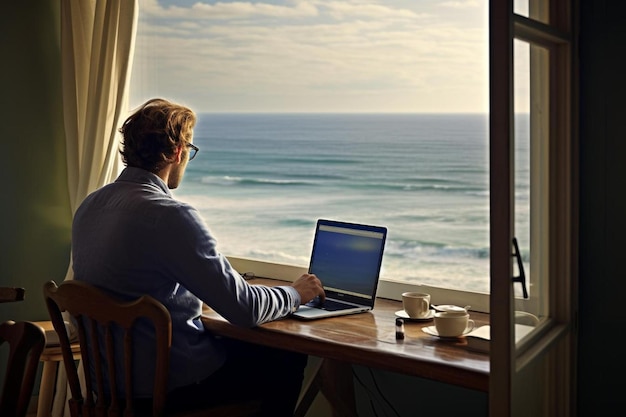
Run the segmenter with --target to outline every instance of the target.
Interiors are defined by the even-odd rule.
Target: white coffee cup
[[[435,327],[439,336],[444,337],[457,337],[469,332],[474,329],[475,325],[474,321],[469,318],[469,313],[457,312],[440,312],[435,314],[434,321]]]
[[[414,319],[421,318],[425,318],[429,316],[430,312],[430,294],[417,292],[406,292],[402,294],[402,301],[404,310],[409,317]]]

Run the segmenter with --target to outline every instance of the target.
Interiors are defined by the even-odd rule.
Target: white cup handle
[[[468,319],[468,323],[466,329],[466,333],[468,333],[472,331],[475,327],[475,323],[472,319]]]

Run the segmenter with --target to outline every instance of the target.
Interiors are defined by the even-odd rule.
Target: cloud
[[[267,17],[292,18],[316,16],[318,12],[316,8],[311,2],[303,1],[296,1],[292,5],[282,6],[259,2],[217,2],[212,4],[207,2],[197,2],[190,7],[170,6],[161,6],[157,0],[142,0],[142,9],[150,16],[159,18],[176,19],[209,19],[213,20],[226,19],[236,19],[256,17]]]
[[[420,14],[408,9],[391,7],[384,4],[379,4],[372,2],[366,2],[332,1],[327,2],[318,2],[317,6],[336,19],[357,19],[361,18],[378,19],[400,18],[405,19],[413,19],[418,18]]]
[[[147,0],[143,4],[137,43],[134,82],[137,96],[146,97],[151,89],[168,96],[188,96],[196,107],[213,111],[233,111],[239,109],[267,111],[321,111],[361,110],[367,111],[487,111],[487,33],[483,22],[471,22],[462,25],[456,20],[441,20],[439,7],[408,9],[394,5],[394,1],[299,1],[280,4],[244,3],[198,3],[188,6],[161,6],[154,0]],[[229,13],[233,18],[221,18]]]
[[[457,1],[447,1],[441,2],[441,6],[444,7],[459,9],[474,8],[478,8],[481,4],[476,0],[461,0]]]

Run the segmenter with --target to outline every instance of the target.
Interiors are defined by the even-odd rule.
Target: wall
[[[578,395],[579,417],[618,415],[626,403],[623,383],[611,384],[609,380],[620,380],[626,371],[622,344],[617,342],[626,323],[626,312],[624,298],[626,291],[626,269],[623,262],[626,254],[625,238],[626,234],[626,143],[624,122],[626,113],[626,64],[625,60],[626,42],[626,5],[623,1],[605,0],[584,0],[581,5],[581,62],[580,197],[579,353],[578,362]]]
[[[58,2],[47,0],[21,2],[3,2],[0,6],[0,77],[2,88],[0,103],[2,155],[1,174],[4,189],[0,211],[0,285],[25,287],[26,293],[24,302],[0,304],[0,320],[46,320],[48,316],[41,296],[43,283],[51,279],[61,281],[65,276],[69,260],[71,215],[66,181],[64,136],[62,118],[60,60],[60,18]],[[7,348],[0,350],[0,382],[4,379]]]
[[[23,287],[27,290],[25,302],[0,305],[1,318],[44,320],[47,316],[41,296],[43,283],[50,279],[63,280],[69,260],[71,214],[68,198],[61,96],[59,8],[54,1],[32,1],[26,6],[18,5],[22,2],[3,2],[0,13],[0,28],[2,32],[0,76],[2,87],[0,114],[3,120],[1,133],[3,161],[1,165],[4,192],[3,203],[0,207],[1,242],[0,259],[0,274],[2,285]]]

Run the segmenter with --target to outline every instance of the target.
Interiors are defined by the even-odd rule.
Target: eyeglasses
[[[189,152],[189,161],[193,160],[197,154],[197,153],[199,150],[199,148],[193,144],[192,143],[188,143],[187,146],[191,148]]]

